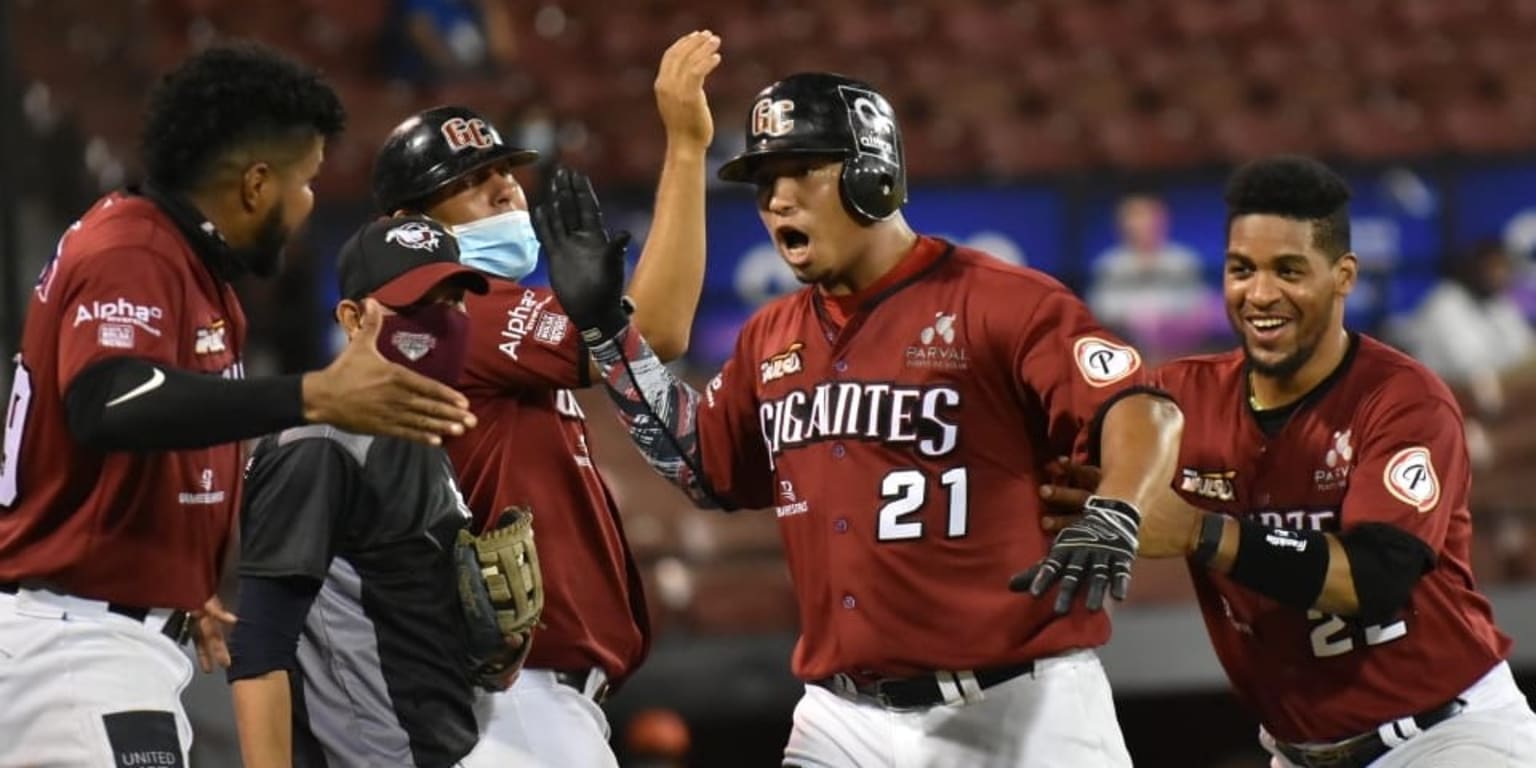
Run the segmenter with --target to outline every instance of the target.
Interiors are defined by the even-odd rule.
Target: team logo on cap
[[[752,134],[756,136],[779,137],[789,134],[795,125],[792,116],[795,107],[794,102],[786,99],[778,100],[763,98],[755,104],[752,114]]]
[[[441,132],[452,151],[457,152],[468,148],[487,149],[503,143],[497,131],[480,118],[469,118],[456,117],[442,123]]]
[[[838,86],[848,112],[850,129],[855,139],[857,151],[861,154],[873,155],[891,163],[898,163],[898,153],[896,143],[896,127],[893,110],[885,99],[874,91],[850,86]]]
[[[402,331],[398,331],[391,336],[390,342],[404,357],[413,362],[419,361],[435,347],[436,339],[430,334]]]
[[[385,236],[385,243],[393,243],[404,247],[418,250],[435,251],[440,243],[440,235],[438,231],[424,222],[410,222],[390,229]]]

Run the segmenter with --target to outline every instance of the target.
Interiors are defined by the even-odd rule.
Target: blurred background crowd
[[[14,350],[28,289],[63,229],[101,193],[136,178],[137,119],[150,83],[187,53],[229,36],[259,39],[327,71],[351,116],[347,134],[327,149],[315,216],[277,281],[241,285],[252,320],[252,373],[320,367],[333,352],[334,255],[341,241],[371,214],[366,187],[373,152],[404,115],[440,103],[463,103],[494,117],[508,140],[544,154],[520,180],[535,199],[552,163],[572,164],[593,176],[613,224],[644,236],[664,139],[650,89],[661,50],[681,32],[708,27],[722,36],[724,62],[708,86],[717,121],[716,162],[738,151],[752,94],[778,76],[813,68],[843,72],[881,87],[899,112],[912,186],[908,217],[916,226],[1056,275],[1155,361],[1231,345],[1219,293],[1224,237],[1221,179],[1236,161],[1283,150],[1315,154],[1344,171],[1354,187],[1354,233],[1364,281],[1349,307],[1349,324],[1408,350],[1442,375],[1462,400],[1475,466],[1475,569],[1516,643],[1516,672],[1536,673],[1536,503],[1526,491],[1536,451],[1536,266],[1536,59],[1527,54],[1536,26],[1536,0],[771,0],[747,4],[685,0],[4,0],[0,15],[0,354]],[[616,742],[633,765],[774,765],[797,689],[786,668],[796,617],[772,515],[699,513],[647,469],[595,403],[592,435],[645,573],[659,642],[648,666],[610,705]],[[1179,563],[1143,563],[1106,655],[1128,742],[1140,765],[1258,766],[1253,721],[1230,707]],[[707,288],[684,371],[701,382],[728,353],[739,323],[761,302],[795,287],[742,193],[721,188],[711,194]],[[203,681],[199,752],[210,766],[237,764],[219,682]]]

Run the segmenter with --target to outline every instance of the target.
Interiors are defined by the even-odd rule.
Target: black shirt
[[[445,451],[399,439],[353,435],[324,425],[294,428],[261,440],[248,467],[242,526],[241,588],[261,601],[272,593],[262,582],[304,585],[292,607],[276,613],[307,614],[298,644],[294,712],[296,765],[452,765],[471,750],[479,737],[473,706],[476,693],[467,673],[464,624],[456,584],[452,542],[470,519]],[[246,677],[286,665],[253,665],[248,659],[281,635],[282,618],[267,621],[272,605],[247,606],[243,599],[233,640],[231,678]]]

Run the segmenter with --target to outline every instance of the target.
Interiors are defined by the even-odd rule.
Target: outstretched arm
[[[614,337],[599,342],[591,347],[592,356],[602,375],[602,381],[631,439],[649,464],[660,474],[683,490],[694,504],[702,508],[721,507],[701,473],[702,462],[697,431],[700,396],[692,387],[672,374],[633,327],[626,327]]]
[[[1139,393],[1123,397],[1110,406],[1103,418],[1099,450],[1103,463],[1103,475],[1099,490],[1100,495],[1122,500],[1142,510],[1168,488],[1176,469],[1183,424],[1182,412],[1169,398],[1147,393]]]
[[[1169,486],[1176,466],[1183,423],[1182,413],[1172,401],[1159,394],[1131,389],[1105,406],[1098,448],[1105,465],[1097,493],[1083,499],[1084,515],[1062,529],[1044,560],[1012,579],[1010,587],[1039,597],[1059,579],[1060,584],[1054,610],[1060,615],[1068,612],[1080,586],[1087,585],[1084,605],[1090,610],[1100,610],[1106,591],[1117,600],[1125,599],[1129,586],[1131,565],[1141,545],[1143,517]]]

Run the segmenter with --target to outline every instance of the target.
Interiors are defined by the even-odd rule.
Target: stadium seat
[[[1235,163],[1280,153],[1314,153],[1317,149],[1317,134],[1314,122],[1305,111],[1297,109],[1270,109],[1266,110],[1239,110],[1214,117],[1213,137],[1224,158]]]
[[[1175,109],[1155,114],[1126,114],[1117,119],[1109,120],[1099,127],[1099,145],[1104,157],[1114,166],[1134,170],[1153,170],[1200,166],[1214,159],[1215,155],[1195,115],[1187,110]]]

